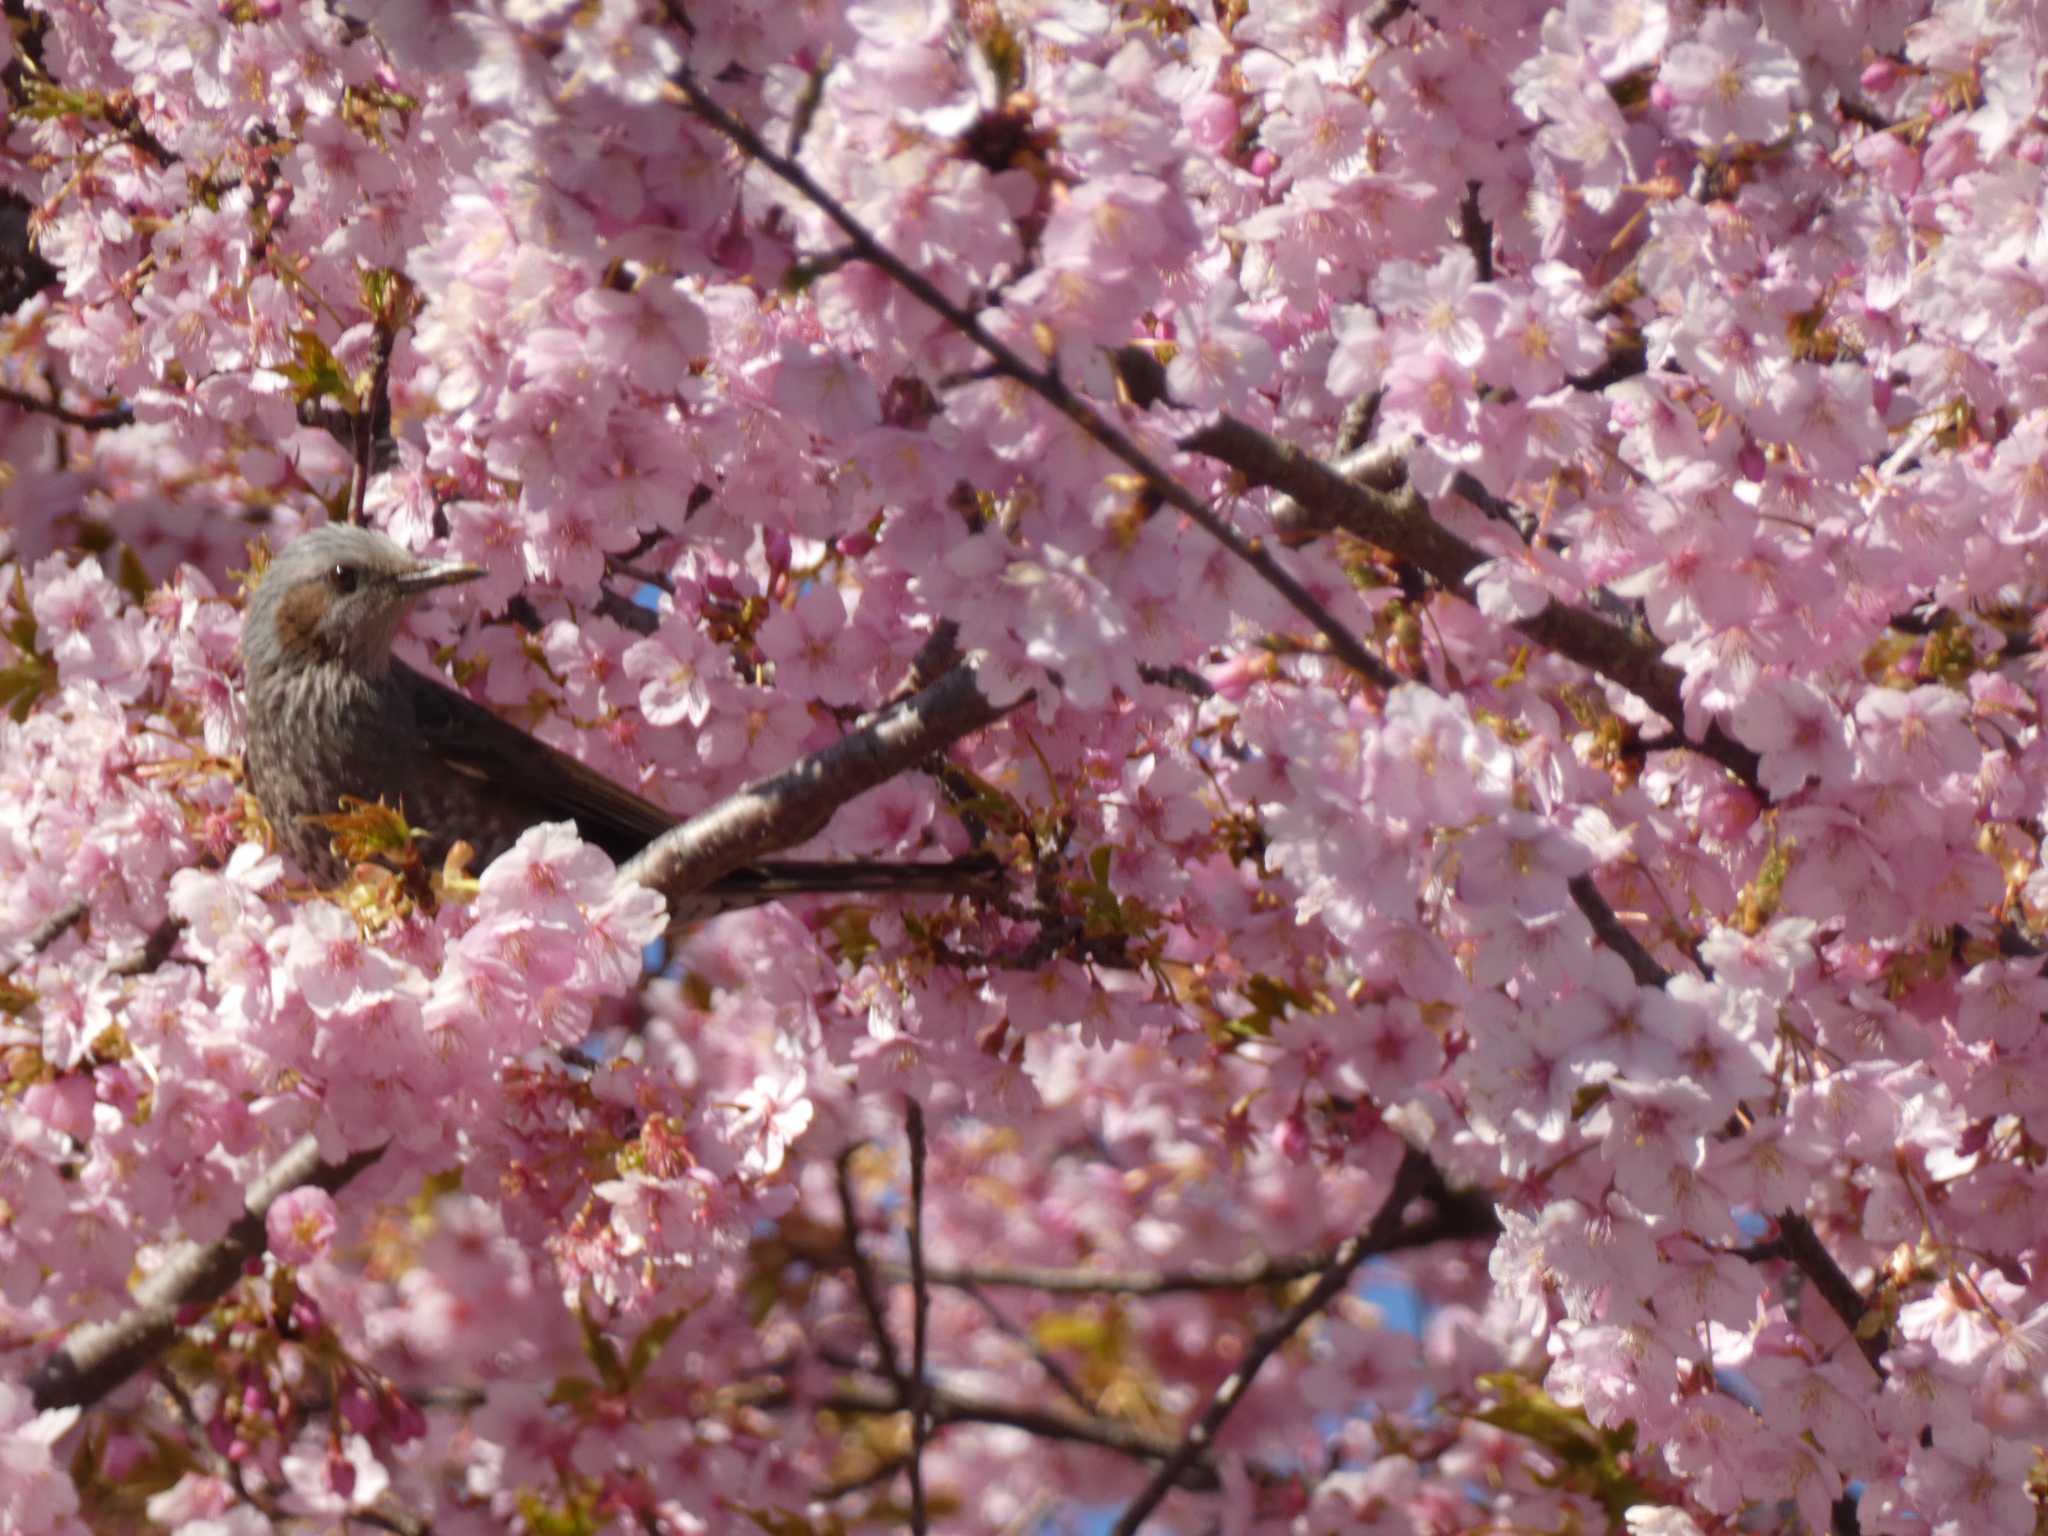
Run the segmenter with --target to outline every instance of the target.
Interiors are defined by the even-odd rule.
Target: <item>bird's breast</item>
[[[250,685],[246,766],[250,786],[283,847],[317,880],[339,879],[346,871],[331,853],[331,834],[307,819],[335,813],[345,795],[399,805],[408,799],[413,777],[413,731],[402,696],[389,687],[344,668],[320,665],[285,670]]]

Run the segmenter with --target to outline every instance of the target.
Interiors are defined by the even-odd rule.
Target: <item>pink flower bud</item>
[[[1300,1163],[1306,1159],[1310,1151],[1311,1139],[1303,1113],[1297,1108],[1275,1125],[1272,1134],[1274,1149],[1290,1162]]]
[[[382,1424],[382,1416],[375,1401],[360,1385],[351,1384],[342,1391],[339,1401],[340,1412],[345,1422],[360,1434],[370,1435]]]

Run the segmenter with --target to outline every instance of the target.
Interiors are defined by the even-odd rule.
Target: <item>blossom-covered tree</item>
[[[2048,679],[2048,27],[2035,9],[1976,0],[867,0],[7,0],[0,290],[0,1531],[430,1532],[1228,1531],[2033,1532],[2048,1440]],[[485,569],[414,613],[409,658],[686,820],[627,866],[546,825],[491,864],[422,866],[399,806],[336,808],[352,879],[320,889],[279,856],[241,777],[240,599],[270,551],[334,518]],[[986,860],[988,886],[951,899],[804,901],[671,924],[724,869],[792,844],[811,856]]]

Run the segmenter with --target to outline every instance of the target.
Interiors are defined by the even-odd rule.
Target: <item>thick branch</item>
[[[1662,989],[1673,977],[1622,922],[1601,894],[1590,876],[1582,875],[1568,880],[1568,889],[1575,903],[1594,929],[1596,937],[1626,964],[1638,985]]]
[[[1412,486],[1393,493],[1352,481],[1312,455],[1227,415],[1181,439],[1181,447],[1223,461],[1255,484],[1283,492],[1329,526],[1341,527],[1424,570],[1448,591],[1471,602],[1470,577],[1489,556],[1436,521]],[[1653,637],[1587,610],[1551,600],[1536,614],[1512,626],[1544,648],[1576,662],[1634,694],[1679,729],[1685,720],[1680,670],[1665,661]],[[1711,724],[1702,739],[1680,738],[1754,787],[1758,783],[1758,755]]]
[[[664,835],[619,868],[619,878],[653,888],[668,898],[674,921],[688,921],[695,915],[687,897],[715,880],[769,854],[804,841],[822,829],[840,806],[919,764],[1023,704],[1023,699],[998,707],[981,693],[973,670],[961,665],[918,693],[876,714],[863,726],[787,770],[746,787]]]
[[[86,915],[88,908],[83,899],[74,898],[47,916],[33,928],[23,941],[24,950],[30,957],[44,953]]]
[[[321,1163],[316,1139],[307,1135],[248,1188],[244,1212],[221,1238],[210,1244],[185,1243],[138,1287],[135,1307],[116,1320],[79,1327],[35,1373],[30,1384],[38,1410],[93,1405],[168,1348],[179,1331],[179,1315],[186,1307],[211,1305],[241,1277],[245,1264],[266,1250],[265,1218],[272,1203],[290,1190],[310,1183],[333,1194],[378,1160],[383,1148],[362,1151],[333,1166]]]
[[[1882,1379],[1886,1375],[1882,1362],[1890,1342],[1886,1330],[1863,1331],[1870,1306],[1825,1246],[1806,1217],[1790,1210],[1778,1216],[1779,1240],[1785,1257],[1794,1264],[1840,1319],[1873,1371]]]

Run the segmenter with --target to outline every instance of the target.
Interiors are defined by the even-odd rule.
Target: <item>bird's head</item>
[[[421,560],[384,535],[368,529],[330,523],[300,536],[273,559],[250,599],[241,642],[246,666],[254,671],[316,663],[337,664],[374,677],[388,670],[393,638],[413,600],[432,589],[482,576],[480,568],[458,562]]]

